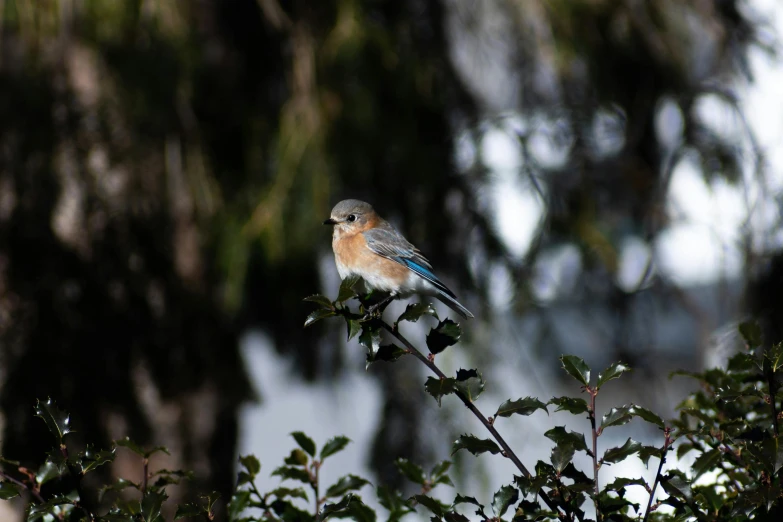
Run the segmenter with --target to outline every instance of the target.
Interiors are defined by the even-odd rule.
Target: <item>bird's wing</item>
[[[406,267],[435,286],[439,290],[452,297],[456,296],[432,273],[432,266],[416,247],[409,242],[396,230],[385,222],[380,226],[363,232],[368,248],[377,254],[394,261]]]

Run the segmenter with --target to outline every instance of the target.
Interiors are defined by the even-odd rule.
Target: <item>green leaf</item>
[[[629,422],[633,417],[631,411],[633,406],[621,406],[623,407],[610,409],[602,418],[601,424],[600,426],[602,430],[608,427],[623,425]]]
[[[360,497],[352,494],[348,494],[340,501],[334,504],[326,504],[321,514],[321,521],[331,517],[338,518],[351,518],[359,522],[375,522],[376,518],[375,512],[363,503]],[[302,512],[303,519],[295,518],[293,520],[312,520],[312,515]],[[287,520],[285,516],[283,520]]]
[[[336,315],[334,311],[327,309],[322,308],[316,310],[312,312],[308,315],[304,324],[304,327],[307,327],[322,319]]]
[[[412,497],[419,504],[425,507],[438,517],[443,517],[445,513],[449,510],[449,506],[444,504],[437,500],[429,496],[419,494]]]
[[[279,487],[269,492],[269,494],[281,499],[290,497],[293,498],[299,498],[307,501],[308,497],[304,489],[300,488],[291,488]]]
[[[589,452],[584,435],[573,431],[567,431],[564,426],[557,426],[547,431],[544,435],[558,445],[569,445],[573,447],[577,450]]]
[[[390,343],[389,345],[381,345],[374,354],[368,352],[366,358],[366,369],[374,362],[392,362],[409,353],[408,351]]]
[[[586,413],[588,410],[588,406],[585,400],[580,398],[562,397],[553,397],[547,404],[553,404],[557,406],[556,412],[565,410],[573,414],[577,414]]]
[[[306,453],[302,450],[298,448],[294,448],[289,455],[289,456],[284,459],[284,463],[288,465],[299,466],[306,466],[308,462],[308,457]]]
[[[326,491],[325,496],[328,497],[336,497],[341,496],[350,491],[355,491],[360,489],[365,485],[370,484],[369,481],[355,475],[350,474],[340,478],[337,482],[331,485]]]
[[[399,492],[392,490],[385,486],[379,486],[376,490],[377,497],[380,504],[389,511],[389,522],[397,522],[406,514],[415,511],[408,504],[406,500],[402,498]]]
[[[323,308],[332,309],[333,305],[331,300],[325,296],[319,294],[315,294],[307,297],[302,300],[306,302],[311,302],[315,303],[319,305]]]
[[[665,424],[662,418],[650,410],[636,405],[632,405],[628,412],[634,416],[640,418],[645,421],[655,425],[661,428],[665,428]]]
[[[760,346],[762,343],[762,329],[756,321],[747,321],[740,324],[738,328],[739,332],[749,347],[754,348]]]
[[[588,386],[590,381],[590,370],[582,358],[571,355],[565,355],[560,357],[563,369],[570,375],[584,386]]]
[[[455,390],[463,394],[470,402],[474,402],[484,390],[485,384],[481,375],[475,369],[467,370],[461,369],[457,371],[455,385],[454,383]]]
[[[361,331],[362,327],[361,323],[355,319],[346,318],[347,336],[347,341],[349,341],[357,335]]]
[[[540,409],[548,413],[549,413],[545,404],[536,398],[531,397],[521,398],[515,401],[508,400],[501,404],[494,417],[509,417],[514,414],[528,416]]]
[[[472,435],[465,434],[460,436],[453,444],[451,454],[453,455],[459,450],[464,449],[476,456],[483,453],[488,452],[495,454],[502,452],[496,443],[488,439],[480,439]]]
[[[34,520],[32,515],[40,513],[49,513],[53,514],[55,508],[59,506],[69,505],[73,505],[74,501],[64,496],[55,496],[39,504],[31,504],[28,520]]]
[[[311,483],[310,477],[307,471],[298,467],[288,466],[280,466],[272,472],[272,476],[279,476],[283,479],[295,480],[307,484]]]
[[[639,458],[647,468],[649,460],[652,457],[661,458],[661,448],[657,448],[653,446],[643,446],[639,453]]]
[[[169,497],[164,493],[160,493],[152,491],[148,491],[143,497],[141,503],[141,514],[143,522],[162,522],[163,520],[161,513],[162,503]]]
[[[494,494],[491,508],[496,518],[499,518],[503,516],[511,505],[515,504],[519,497],[519,493],[517,489],[510,485],[504,485]]]
[[[454,393],[456,385],[456,380],[453,378],[447,378],[443,379],[435,377],[429,377],[425,383],[425,390],[437,400],[440,407],[442,396]]]
[[[14,484],[10,482],[4,481],[0,481],[0,500],[9,500],[16,497],[20,495],[19,487]]]
[[[85,474],[100,466],[114,461],[115,455],[115,449],[98,451],[96,452],[92,445],[87,445],[84,452],[80,453],[81,465],[81,472]]]
[[[457,343],[461,336],[461,329],[459,325],[450,319],[445,319],[438,324],[435,328],[432,328],[426,338],[426,343],[431,353],[436,354],[440,353],[448,347]]]
[[[626,442],[621,446],[608,449],[601,460],[602,463],[607,463],[612,464],[620,462],[624,460],[628,457],[639,452],[642,448],[642,444],[630,438],[628,438]]]
[[[344,436],[336,436],[326,442],[320,453],[320,461],[343,450],[351,441],[350,439]]]
[[[703,453],[695,459],[692,466],[693,478],[694,481],[703,474],[716,468],[722,459],[722,453],[717,449],[713,449]]]
[[[40,486],[55,478],[59,478],[68,473],[68,467],[65,458],[59,450],[53,450],[47,454],[47,459],[43,465],[41,466],[36,474],[36,481]]]
[[[673,470],[666,474],[663,475],[660,482],[664,490],[670,495],[689,503],[693,502],[693,493],[691,488],[686,479],[674,470]]]
[[[239,521],[243,512],[250,506],[251,500],[251,492],[246,490],[235,490],[227,507],[229,521]]]
[[[484,506],[481,504],[473,497],[464,496],[460,494],[457,494],[452,504],[452,507],[456,507],[457,505],[464,504],[471,504],[483,509]]]
[[[364,346],[368,350],[368,354],[376,354],[379,349],[381,340],[381,333],[379,328],[368,324],[366,324],[358,338],[360,345]]]
[[[648,486],[645,480],[641,478],[633,478],[617,477],[614,481],[606,485],[605,489],[609,490],[618,491],[629,486],[634,485],[641,486],[646,488]]]
[[[444,460],[434,465],[430,472],[430,476],[434,479],[436,479],[446,474],[452,466],[452,462],[448,460]]]
[[[62,444],[63,437],[72,431],[70,425],[70,415],[62,410],[58,409],[54,401],[50,397],[45,401],[37,400],[35,408],[35,416],[43,419],[49,430],[55,437],[58,444]]]
[[[395,462],[395,464],[398,469],[407,479],[416,484],[424,485],[426,479],[422,467],[410,462],[406,459],[402,458],[398,458]]]
[[[197,517],[208,512],[204,507],[196,504],[179,504],[177,508],[175,516],[175,520],[182,518],[191,517]]]
[[[299,447],[312,457],[315,457],[316,453],[316,445],[313,440],[304,433],[300,431],[295,431],[290,434],[295,440]]]
[[[343,303],[348,300],[358,295],[354,288],[359,281],[360,277],[355,275],[352,275],[342,280],[339,290],[338,295],[336,302]]]
[[[605,370],[598,375],[597,386],[598,390],[604,384],[608,381],[614,379],[619,378],[622,374],[631,370],[629,366],[622,363],[613,363]]]
[[[558,475],[560,475],[566,467],[573,459],[575,448],[569,444],[558,444],[552,450],[550,460]]]
[[[127,437],[126,438],[113,441],[116,446],[124,447],[137,454],[145,458],[148,458],[154,454],[158,452],[162,452],[168,455],[170,455],[169,451],[164,446],[158,446],[148,450],[145,450],[132,441]]]
[[[248,455],[239,457],[239,462],[250,476],[253,480],[260,471],[261,467],[260,461],[253,455]]]
[[[772,371],[777,372],[783,364],[783,343],[777,343],[770,348],[770,350],[765,353],[765,357],[770,361]]]
[[[430,303],[412,303],[407,306],[405,311],[400,315],[396,322],[397,323],[404,321],[416,322],[424,315],[429,315],[439,319],[435,309]]]

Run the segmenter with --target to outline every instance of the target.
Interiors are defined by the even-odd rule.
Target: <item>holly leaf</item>
[[[590,370],[582,358],[571,355],[565,355],[560,357],[563,369],[570,375],[584,386],[588,386],[590,381]]]
[[[630,438],[628,438],[626,442],[621,446],[607,449],[601,461],[603,463],[607,463],[612,464],[620,462],[624,460],[628,457],[639,452],[642,448],[642,444]]]
[[[454,384],[454,388],[465,396],[469,401],[474,402],[484,390],[485,384],[481,375],[475,369],[467,370],[461,369],[457,371],[456,380]]]
[[[354,289],[354,288],[360,279],[360,277],[356,275],[351,275],[342,280],[337,297],[336,302],[343,303],[348,300],[357,296],[358,294]]]
[[[633,418],[632,411],[632,406],[623,406],[619,408],[612,408],[602,417],[601,426],[600,426],[602,430],[608,427],[623,425],[629,422]]]
[[[445,319],[438,324],[435,328],[432,328],[426,338],[426,343],[431,353],[436,354],[440,353],[448,347],[457,343],[461,336],[461,329],[459,325],[450,319]]]
[[[9,500],[16,497],[20,495],[19,487],[12,483],[3,480],[0,484],[0,500]]]
[[[58,444],[62,444],[63,437],[72,431],[70,425],[70,415],[59,409],[50,397],[45,401],[37,400],[35,408],[35,416],[43,419],[47,427],[57,440]]]
[[[762,329],[756,321],[747,321],[741,323],[738,328],[739,332],[749,347],[752,348],[762,345]]]
[[[464,449],[476,456],[483,453],[488,452],[495,454],[502,452],[496,443],[488,439],[480,439],[472,435],[465,434],[460,436],[454,443],[452,447],[452,456],[459,450]]]
[[[409,353],[408,351],[390,343],[389,345],[381,345],[375,353],[368,353],[366,357],[366,368],[369,368],[370,364],[377,362],[392,362]]]
[[[341,496],[350,491],[355,491],[370,483],[368,481],[355,475],[350,474],[340,478],[339,480],[328,488],[325,493],[325,497],[336,497]]]
[[[494,494],[492,504],[492,510],[494,514],[498,519],[504,515],[510,506],[516,503],[519,497],[519,493],[517,489],[510,485],[503,486]]]
[[[440,406],[442,397],[455,392],[456,380],[453,378],[447,378],[443,379],[430,376],[425,383],[425,390],[437,400],[439,406]]]
[[[336,315],[335,312],[329,309],[320,308],[312,312],[308,315],[304,324],[304,327],[307,327],[322,319]]]
[[[514,401],[508,400],[501,404],[494,417],[509,417],[514,414],[526,416],[530,415],[539,409],[549,413],[545,404],[536,398],[530,397],[526,397]]]
[[[395,464],[398,469],[406,478],[412,482],[420,485],[424,485],[426,479],[422,468],[404,458],[400,458],[395,461]]]
[[[424,315],[429,315],[439,319],[436,311],[431,303],[423,303],[413,303],[408,305],[403,313],[399,317],[396,322],[397,323],[404,321],[416,322]]]
[[[568,413],[577,414],[586,413],[588,410],[588,406],[585,400],[580,398],[562,397],[553,397],[547,404],[553,404],[557,406],[556,412],[564,410],[570,412]]]
[[[571,445],[574,449],[590,453],[588,449],[584,435],[573,431],[567,431],[564,426],[557,426],[547,431],[544,435],[558,445]]]
[[[320,461],[343,450],[351,441],[350,439],[344,436],[336,436],[326,442],[320,453]]]
[[[569,444],[561,444],[555,446],[552,450],[550,460],[558,475],[561,474],[566,467],[573,459],[575,448]]]
[[[614,379],[618,378],[624,373],[631,370],[629,366],[622,363],[612,363],[607,369],[600,373],[599,373],[596,387],[599,389],[604,384],[608,381]]]
[[[315,294],[307,297],[302,300],[308,302],[312,302],[317,304],[324,308],[332,309],[333,305],[330,299],[325,296],[319,294]]]
[[[295,440],[299,447],[312,457],[314,457],[316,453],[316,445],[313,440],[304,433],[300,431],[295,431],[290,434]]]

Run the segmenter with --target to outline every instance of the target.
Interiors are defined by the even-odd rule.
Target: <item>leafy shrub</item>
[[[348,339],[356,338],[367,351],[367,364],[413,356],[433,372],[424,388],[438,403],[453,394],[482,422],[490,438],[464,433],[453,443],[452,454],[464,450],[476,455],[488,453],[511,461],[520,473],[511,476],[487,504],[457,492],[449,505],[431,495],[435,487],[452,487],[449,460],[438,463],[426,473],[422,467],[402,459],[396,463],[401,473],[417,487],[418,493],[408,498],[382,485],[373,489],[378,503],[386,509],[388,522],[396,522],[417,510],[435,522],[468,522],[469,516],[487,521],[563,520],[586,521],[590,515],[597,520],[688,520],[711,521],[783,520],[781,505],[781,472],[783,457],[779,432],[783,344],[762,348],[761,330],[750,322],[739,327],[747,346],[731,358],[726,369],[711,369],[701,373],[678,373],[696,380],[701,386],[678,406],[679,417],[668,422],[643,406],[628,404],[613,408],[600,418],[596,414],[596,401],[604,385],[630,370],[625,364],[614,363],[596,376],[580,357],[561,356],[562,368],[579,383],[586,397],[553,397],[546,403],[532,397],[504,401],[490,417],[481,412],[475,402],[486,387],[478,369],[460,370],[453,376],[446,376],[436,364],[436,356],[460,340],[461,326],[448,319],[440,320],[431,304],[411,303],[392,325],[381,320],[382,307],[371,308],[367,298],[354,292],[355,279],[343,282],[335,302],[319,294],[305,299],[319,306],[308,317],[304,326],[335,315],[345,319]],[[167,487],[191,476],[188,472],[164,470],[150,472],[149,460],[164,448],[144,449],[127,440],[115,441],[111,449],[99,451],[91,447],[74,454],[66,439],[71,430],[69,416],[50,400],[37,402],[35,412],[54,435],[55,445],[35,472],[11,460],[0,458],[0,498],[7,500],[24,495],[26,520],[146,521],[163,522]],[[302,431],[291,434],[297,446],[271,474],[297,486],[281,486],[263,494],[255,484],[262,465],[253,455],[240,457],[237,487],[225,511],[228,521],[320,522],[330,518],[350,518],[360,522],[375,522],[379,516],[358,494],[370,481],[350,473],[325,488],[320,482],[320,468],[350,442],[346,437],[335,437],[320,448]],[[528,414],[552,408],[586,419],[586,435],[558,426],[542,434],[555,443],[548,461],[539,460],[529,471],[495,427],[496,418]],[[108,505],[86,506],[85,475],[112,461],[120,449],[137,454],[144,466],[139,482],[124,478],[113,479],[100,487],[96,497],[106,500],[108,492],[115,493]],[[597,442],[607,429],[617,429],[636,418],[655,426],[662,432],[659,445],[649,446],[628,438],[625,443],[598,454]],[[600,469],[633,456],[658,470],[651,484],[640,478],[618,478],[600,487]],[[217,493],[203,495],[200,502],[172,507],[174,518],[216,519]],[[429,354],[424,356],[401,332],[401,323],[417,321],[427,315],[439,322],[425,338]],[[74,488],[66,494],[44,494],[44,487],[50,480],[70,478]],[[630,487],[644,488],[649,501],[643,506],[625,498]],[[591,462],[590,470],[580,470],[574,463],[575,454],[584,453]],[[684,469],[681,458],[695,452],[693,464]],[[399,344],[381,344],[383,330]],[[361,302],[356,313],[345,303],[356,298]],[[680,465],[667,471],[662,468],[668,458]]]

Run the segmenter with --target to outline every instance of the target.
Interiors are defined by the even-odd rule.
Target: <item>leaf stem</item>
[[[475,405],[475,404],[459,391],[454,392],[463,403],[481,422],[502,448],[505,456],[510,459],[523,475],[528,478],[533,476],[488,419]],[[437,366],[434,362],[424,355],[400,333],[398,329],[391,326],[384,321],[379,320],[380,325],[403,344],[407,350],[424,364],[437,376],[442,379],[448,378]],[[554,511],[558,512],[557,505],[549,497],[544,490],[540,490],[539,495],[547,506]]]
[[[665,426],[664,431],[665,439],[661,454],[659,466],[656,475],[650,494],[647,507],[643,521],[643,522],[647,522],[650,513],[656,489],[661,477],[662,468],[666,460],[667,453],[672,442],[671,435],[671,428]]]

